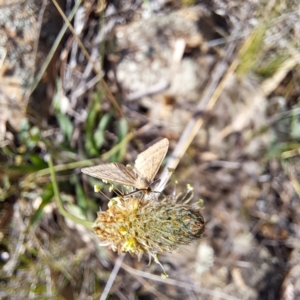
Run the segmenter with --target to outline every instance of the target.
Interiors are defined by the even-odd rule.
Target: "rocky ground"
[[[110,299],[294,299],[300,298],[299,233],[300,220],[299,155],[300,126],[299,119],[300,63],[299,42],[300,19],[298,1],[193,1],[84,1],[75,12],[72,22],[74,32],[70,30],[55,6],[58,2],[28,0],[10,2],[0,1],[0,78],[1,105],[0,118],[1,173],[0,206],[0,299],[101,299],[108,293]],[[202,238],[173,252],[159,255],[159,259],[169,277],[161,278],[162,269],[156,262],[149,263],[147,254],[139,260],[136,256],[120,255],[99,244],[97,238],[91,230],[63,216],[57,206],[56,186],[66,209],[78,218],[95,222],[97,210],[108,210],[108,200],[116,195],[108,186],[80,173],[81,168],[108,162],[133,163],[137,155],[162,138],[168,138],[170,145],[163,166],[174,159],[179,148],[183,153],[164,191],[164,195],[175,197],[186,190],[187,185],[193,187],[194,197],[192,202],[200,201],[206,228]],[[58,1],[65,15],[71,15],[74,3]],[[50,155],[53,159],[56,179],[51,178]],[[94,193],[94,184],[101,184],[103,194]],[[57,39],[64,23],[67,29],[62,39]],[[56,41],[56,48],[49,50]]]

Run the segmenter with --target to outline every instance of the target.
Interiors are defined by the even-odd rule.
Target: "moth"
[[[136,189],[141,191],[145,194],[151,192],[151,185],[153,182],[153,180],[159,169],[162,162],[165,157],[168,150],[169,144],[169,139],[164,138],[147,149],[138,155],[135,161],[134,167],[127,167],[122,164],[118,163],[101,164],[93,167],[83,168],[81,171],[86,174],[96,178],[109,181],[136,188]]]

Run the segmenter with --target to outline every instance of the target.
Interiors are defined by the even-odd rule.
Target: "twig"
[[[148,87],[146,90],[140,90],[133,92],[130,94],[126,96],[126,100],[129,101],[134,101],[146,96],[154,95],[155,94],[160,93],[170,87],[170,82],[166,80],[163,79],[153,85]]]
[[[49,53],[48,54],[46,59],[36,77],[33,83],[29,93],[28,97],[33,93],[45,72],[54,54],[58,47],[65,33],[68,28],[68,24],[64,24],[52,47]],[[68,18],[68,20],[72,20],[76,12],[82,1],[83,0],[78,0],[74,6]]]
[[[83,85],[80,85],[79,83],[79,87],[72,93],[71,98],[74,99],[78,98],[79,97],[85,93],[86,91],[90,89],[99,82],[100,79],[99,76],[96,76],[94,77]]]
[[[125,119],[125,118],[116,100],[110,90],[105,81],[102,77],[100,70],[98,70],[92,62],[92,60],[90,56],[82,42],[76,33],[72,25],[68,19],[63,12],[56,0],[52,0],[53,3],[64,20],[67,25],[69,29],[72,33],[83,53],[87,61],[91,62],[93,69],[93,70],[98,77],[109,99],[121,117]]]
[[[228,61],[233,53],[235,47],[232,42],[229,46],[223,59],[216,67],[213,73],[214,74],[211,81],[209,85],[206,89],[202,98],[196,109],[196,112],[193,118],[190,120],[180,138],[166,166],[161,174],[160,179],[161,180],[159,184],[156,188],[156,191],[162,192],[166,185],[172,174],[168,169],[175,169],[176,167],[197,133],[201,127],[203,123],[203,119],[198,116],[205,110],[209,110],[212,109],[225,85],[229,77],[234,71],[238,64],[237,58],[231,65],[220,83],[220,80],[224,74],[226,69],[228,65]]]
[[[102,42],[103,42],[106,35],[112,30],[115,25],[115,18],[114,20],[110,20],[100,28],[98,33],[95,39],[94,45],[91,51],[91,61],[88,61],[79,83],[74,92],[73,90],[70,96],[72,102],[76,102],[76,98],[80,96],[80,91],[85,88],[85,86],[90,85],[92,84],[88,84],[94,82],[97,80],[97,83],[100,79],[99,75],[98,75],[87,83],[86,82],[93,70],[93,68],[92,64],[95,62],[100,62],[102,57],[98,55],[100,46]]]
[[[105,300],[107,297],[113,284],[121,266],[124,258],[126,254],[120,254],[115,263],[114,267],[107,282],[103,292],[100,298],[100,300]]]
[[[36,36],[39,37],[41,32],[42,24],[47,2],[46,0],[43,0],[39,13],[38,20],[37,24],[38,24],[36,32]],[[34,58],[33,71],[32,73],[34,74],[36,70],[36,65],[38,48],[39,44],[39,38],[37,38],[36,42],[35,42],[33,50],[34,54]],[[25,95],[24,100],[25,105],[27,106],[29,98],[31,93],[31,89],[28,89]]]
[[[168,300],[169,298],[164,295],[160,292],[152,285],[149,283],[144,279],[142,277],[132,273],[130,274],[143,285],[145,286],[143,287],[152,293],[158,298],[156,299],[164,300]]]
[[[152,280],[161,282],[167,284],[173,285],[175,286],[193,290],[197,292],[211,296],[217,298],[221,298],[229,300],[238,300],[238,298],[236,298],[224,293],[216,291],[213,291],[205,288],[199,287],[199,284],[196,285],[172,279],[167,278],[163,279],[159,276],[148,273],[132,268],[124,263],[122,263],[121,267],[125,270],[131,274],[134,274]]]

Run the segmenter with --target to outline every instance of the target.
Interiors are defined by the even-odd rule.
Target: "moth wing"
[[[119,163],[112,163],[108,164],[102,164],[95,166],[81,169],[82,172],[86,174],[99,179],[103,179],[108,181],[117,183],[128,186],[135,186],[135,178],[136,176],[133,170]]]
[[[164,158],[165,158],[169,145],[169,140],[165,138],[150,147],[138,155],[136,160],[135,161],[135,168],[141,176],[145,178],[149,182],[151,182],[157,173]]]

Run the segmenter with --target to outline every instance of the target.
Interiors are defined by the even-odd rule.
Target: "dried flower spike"
[[[149,198],[143,199],[139,199],[133,196],[120,196],[110,200],[107,211],[99,212],[97,219],[94,224],[93,229],[99,238],[102,245],[108,245],[113,251],[124,252],[128,252],[131,254],[135,254],[140,258],[143,253],[148,253],[152,258],[157,253],[162,253],[172,251],[176,249],[181,245],[186,245],[201,237],[205,229],[205,222],[200,212],[201,208],[196,205],[189,205],[187,200],[183,203],[177,203],[176,200],[183,197],[180,195],[176,198],[172,197],[166,197],[161,201],[150,201]]]

